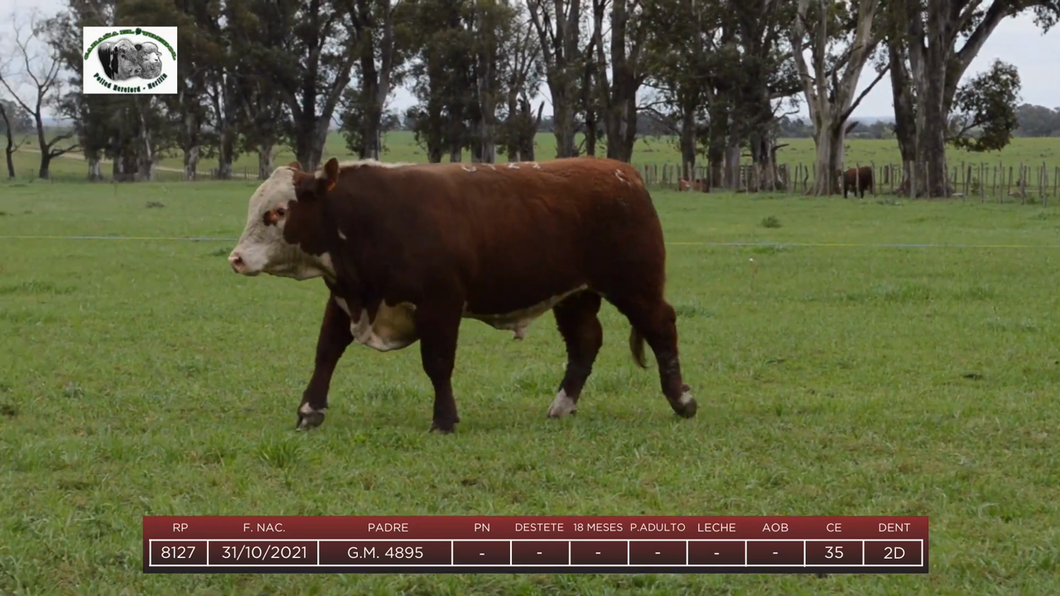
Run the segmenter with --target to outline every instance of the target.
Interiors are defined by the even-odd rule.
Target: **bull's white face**
[[[297,201],[294,184],[294,171],[285,166],[276,169],[270,178],[260,185],[249,201],[246,226],[237,245],[229,255],[229,262],[235,272],[254,277],[261,273],[303,280],[323,276],[334,277],[334,271],[329,254],[317,256],[306,253],[297,246],[286,242],[283,235],[290,205]]]

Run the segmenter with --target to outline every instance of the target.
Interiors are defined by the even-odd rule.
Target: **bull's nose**
[[[241,256],[237,254],[233,253],[228,258],[230,264],[234,272],[238,273],[242,273],[245,268],[245,265]]]

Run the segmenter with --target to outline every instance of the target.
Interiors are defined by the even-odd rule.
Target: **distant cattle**
[[[859,168],[849,168],[843,175],[843,194],[846,199],[848,195],[848,191],[853,190],[855,195],[863,198],[866,189],[870,189],[873,195],[875,195],[873,176],[873,169],[869,166],[863,166]]]
[[[597,315],[603,298],[615,306],[632,324],[629,343],[636,364],[645,368],[644,340],[654,351],[663,393],[676,414],[692,418],[698,407],[680,372],[675,310],[664,300],[665,250],[662,228],[649,193],[634,167],[609,159],[575,158],[549,161],[493,164],[385,164],[372,160],[342,164],[333,158],[317,173],[306,173],[297,162],[277,169],[250,198],[246,228],[228,259],[234,272],[252,276],[263,273],[303,280],[321,276],[330,290],[317,343],[314,370],[298,409],[297,428],[312,428],[323,423],[333,371],[348,345],[354,341],[380,351],[399,350],[419,341],[423,369],[434,386],[433,431],[452,432],[459,419],[451,383],[461,319],[476,319],[521,339],[533,321],[551,309],[567,349],[566,371],[547,416],[560,417],[573,413],[602,343],[602,328]],[[264,305],[261,316],[277,314]]]
[[[701,179],[697,179],[690,181],[684,178],[679,178],[678,190],[681,191],[690,190],[701,192],[709,192],[709,183],[705,180]]]

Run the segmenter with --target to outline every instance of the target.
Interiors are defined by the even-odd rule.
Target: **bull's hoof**
[[[428,433],[432,433],[436,432],[440,434],[451,434],[455,432],[455,423],[443,421],[433,421]]]
[[[568,396],[564,390],[560,390],[548,409],[547,418],[562,418],[576,413],[577,409],[575,401]]]
[[[298,419],[296,425],[296,430],[310,430],[320,426],[324,420],[327,407],[317,410],[310,407],[305,403],[298,411]]]
[[[695,416],[698,408],[697,403],[691,394],[689,388],[685,386],[684,391],[680,397],[676,402],[671,402],[672,407],[676,414],[684,418],[691,418]]]

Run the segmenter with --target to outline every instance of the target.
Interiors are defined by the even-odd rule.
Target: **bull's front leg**
[[[318,426],[323,423],[328,404],[328,393],[331,380],[337,363],[352,340],[350,317],[340,308],[332,294],[328,299],[317,342],[314,370],[299,407],[296,429],[307,430]]]
[[[459,420],[451,383],[451,376],[454,369],[459,327],[461,322],[462,301],[454,301],[450,304],[441,303],[418,305],[415,316],[416,328],[420,336],[422,367],[432,383],[435,395],[433,419],[430,432],[451,433],[455,431],[455,425]]]

